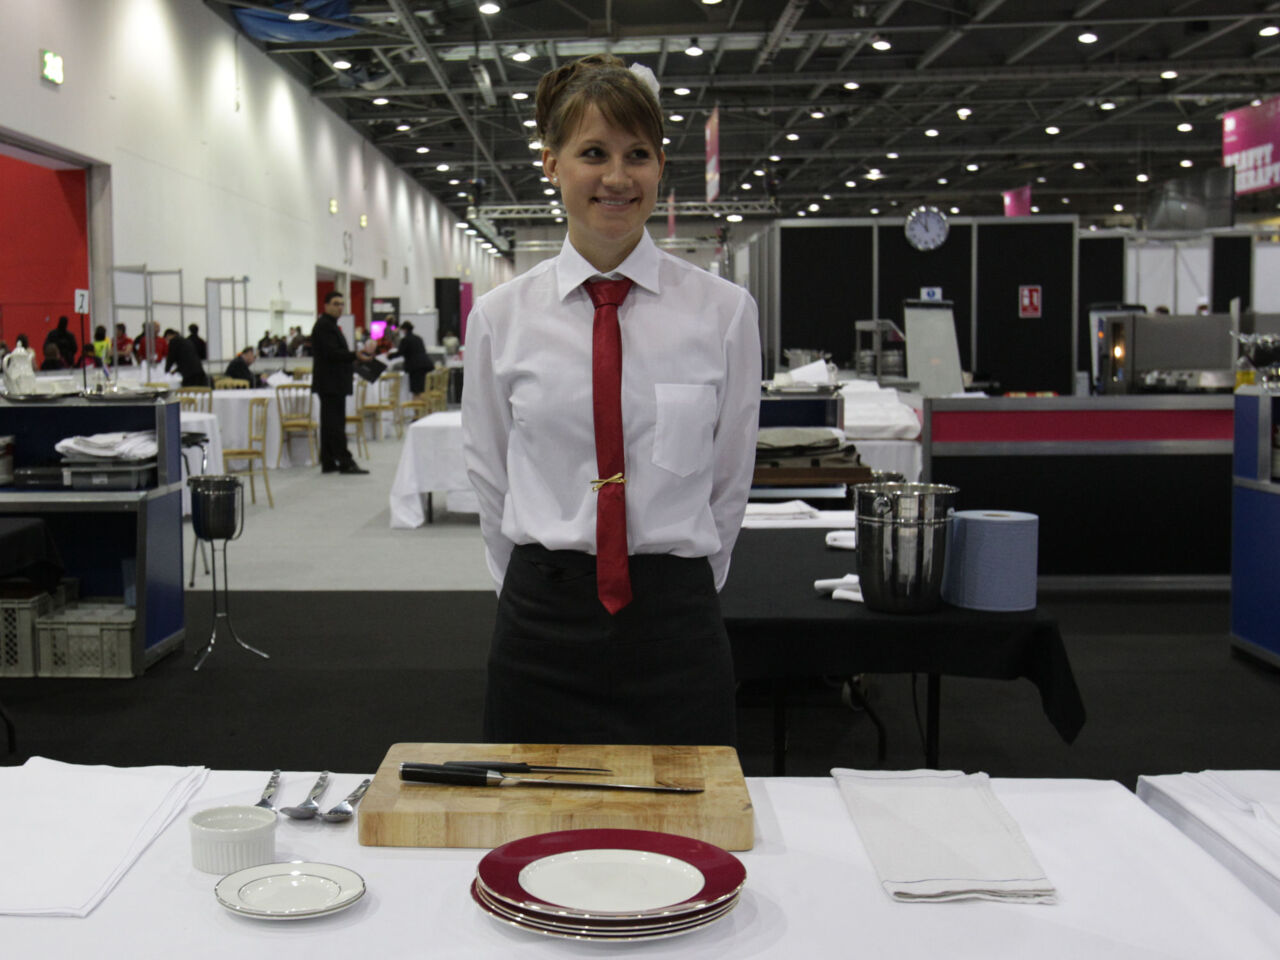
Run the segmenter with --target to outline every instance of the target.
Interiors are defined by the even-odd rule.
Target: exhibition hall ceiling
[[[651,67],[660,79],[669,145],[665,188],[690,213],[706,198],[705,128],[710,111],[718,107],[722,214],[739,205],[747,216],[886,216],[926,202],[967,215],[999,215],[1002,191],[1030,184],[1038,213],[1078,213],[1086,223],[1131,224],[1157,184],[1221,165],[1222,113],[1280,94],[1280,3],[1251,0],[629,0],[496,0],[493,14],[481,0],[304,0],[302,9],[316,14],[286,40],[248,36],[461,216],[476,205],[512,223],[545,222],[555,199],[535,162],[532,94],[542,73],[579,56],[604,50]],[[270,2],[205,1],[244,29],[236,15],[274,8]],[[1240,211],[1274,211],[1280,196],[1270,190],[1242,198]]]

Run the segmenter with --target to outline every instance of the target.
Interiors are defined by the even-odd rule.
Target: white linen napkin
[[[825,541],[827,546],[839,549],[850,550],[856,550],[857,535],[856,530],[833,530],[826,534]]]
[[[266,379],[266,383],[271,386],[294,383],[294,379],[291,375],[283,371],[277,370],[270,374]]]
[[[819,511],[802,500],[791,500],[777,503],[748,503],[746,507],[745,516],[755,519],[789,520],[794,519],[811,519],[819,516]]]
[[[831,595],[833,599],[857,602],[864,602],[860,584],[859,576],[855,574],[847,574],[839,579],[822,579],[814,581],[814,587],[817,592]]]
[[[996,798],[985,773],[967,775],[959,771],[867,771],[839,768],[831,770],[884,889],[896,900],[907,902],[934,902],[967,898],[1026,903],[1054,903],[1057,895],[1014,820]]]
[[[55,450],[63,455],[112,459],[148,459],[156,457],[158,450],[155,430],[150,431],[116,432],[64,438],[55,443]]]
[[[86,917],[110,892],[150,843],[179,815],[207,778],[208,768],[159,766],[128,768],[68,764],[34,756],[20,767],[0,767],[0,795],[5,798],[4,816],[0,818],[0,844],[4,867],[0,872],[0,914]]]

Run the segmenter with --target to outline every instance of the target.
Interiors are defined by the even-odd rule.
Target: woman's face
[[[550,181],[559,187],[569,226],[569,237],[575,248],[600,271],[611,270],[621,262],[636,245],[655,204],[666,157],[659,148],[634,133],[612,126],[594,105],[588,107],[577,130],[568,137],[558,152],[543,149],[543,167]]]

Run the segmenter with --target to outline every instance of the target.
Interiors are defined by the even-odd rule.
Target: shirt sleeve
[[[736,314],[725,339],[725,377],[723,393],[713,441],[713,478],[711,507],[721,546],[720,550],[709,557],[718,592],[727,580],[731,553],[741,527],[754,470],[760,399],[761,361],[757,304],[744,289]]]
[[[500,591],[514,543],[501,533],[505,497],[508,489],[507,448],[512,423],[509,403],[495,372],[492,329],[481,307],[477,305],[469,314],[464,359],[464,387],[462,401],[463,450],[469,480],[478,498],[481,531],[485,546],[486,561],[496,586]]]

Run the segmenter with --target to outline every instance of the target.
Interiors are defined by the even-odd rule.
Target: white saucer
[[[363,879],[355,872],[337,865],[297,861],[257,865],[235,872],[221,879],[215,887],[215,895],[220,904],[237,914],[258,919],[277,920],[301,919],[327,915],[348,908],[364,895],[366,888]]]

